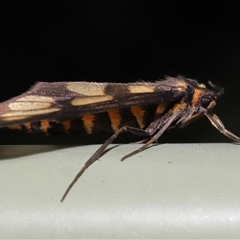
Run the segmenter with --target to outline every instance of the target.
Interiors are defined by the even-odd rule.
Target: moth
[[[121,159],[122,161],[129,157],[146,149],[151,144],[157,141],[165,131],[172,129],[182,128],[196,120],[202,116],[206,116],[210,120],[211,124],[223,134],[235,142],[240,142],[240,138],[227,130],[217,115],[212,112],[218,97],[223,94],[224,89],[209,82],[209,89],[204,85],[199,83],[195,80],[180,76],[176,77],[167,77],[163,80],[152,82],[120,83],[72,82],[38,82],[26,92],[0,104],[0,128],[5,127],[15,129],[25,130],[29,132],[43,132],[47,134],[62,133],[84,132],[88,134],[95,134],[103,132],[113,133],[88,160],[81,169],[69,186],[61,199],[63,201],[75,183],[88,167],[101,157],[105,150],[120,133],[127,132],[145,137],[144,144],[138,149],[128,154]]]

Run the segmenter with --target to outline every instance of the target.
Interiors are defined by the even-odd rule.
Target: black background
[[[162,79],[165,75],[174,76],[181,74],[205,83],[209,80],[225,88],[225,94],[220,97],[215,111],[225,124],[228,129],[240,136],[240,98],[239,94],[240,76],[240,12],[239,1],[197,1],[153,1],[149,0],[143,1],[98,1],[94,0],[78,1],[63,1],[39,0],[24,1],[0,0],[1,19],[0,88],[0,101],[6,100],[25,91],[37,81],[90,81],[129,82],[141,79],[148,80]],[[225,142],[230,141],[217,132],[206,119],[204,117],[185,129],[169,133],[162,137],[161,142]],[[54,143],[54,138],[42,138],[14,133],[2,130],[0,136],[1,144],[16,143],[33,143],[42,142]],[[67,142],[71,137],[58,137],[56,141]],[[101,138],[94,136],[95,141]]]

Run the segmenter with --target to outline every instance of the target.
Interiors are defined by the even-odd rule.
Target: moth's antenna
[[[222,95],[224,92],[224,88],[221,87],[214,84],[210,81],[208,81],[209,86],[210,86],[217,95],[218,96]]]

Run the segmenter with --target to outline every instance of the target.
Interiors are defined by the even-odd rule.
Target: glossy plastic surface
[[[123,156],[141,146],[137,144],[122,145],[115,147],[109,151],[98,161],[89,168],[74,187],[64,202],[60,202],[61,197],[70,182],[83,164],[99,146],[62,147],[56,146],[0,146],[0,238],[7,238],[240,238],[240,145],[229,143],[225,144],[164,144],[151,147],[147,150],[128,159],[123,163],[118,160]]]

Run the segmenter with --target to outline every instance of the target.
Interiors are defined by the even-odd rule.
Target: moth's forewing
[[[183,80],[172,78],[170,78],[164,81],[158,81],[154,83],[146,82],[120,84],[108,83],[67,82],[55,82],[51,83],[39,82],[34,85],[31,89],[24,93],[0,104],[0,127],[7,127],[16,124],[20,124],[28,122],[36,122],[42,120],[46,120],[60,122],[64,120],[74,118],[88,114],[93,114],[106,111],[112,109],[119,109],[134,106],[139,106],[152,104],[156,103],[173,102],[179,101],[184,96],[186,84]]]

